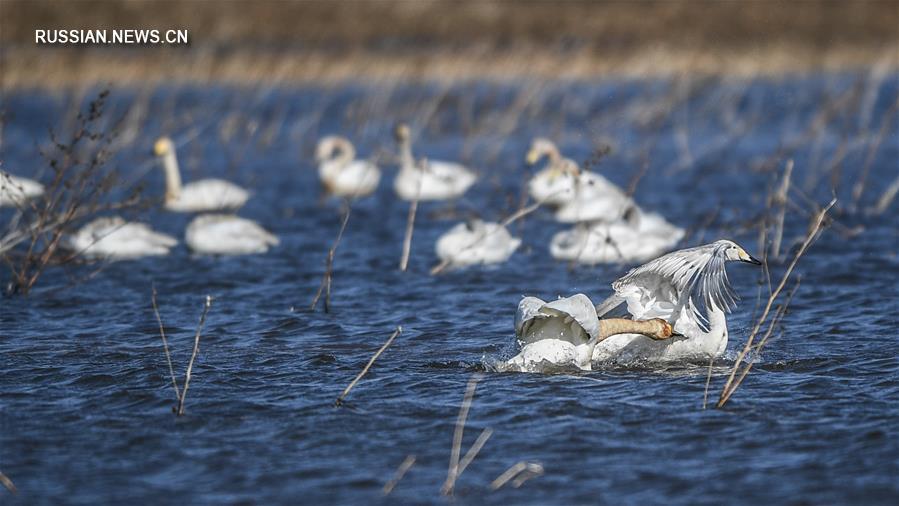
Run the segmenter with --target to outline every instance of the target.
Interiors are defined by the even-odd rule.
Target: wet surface
[[[899,496],[899,373],[895,333],[899,268],[896,205],[879,217],[866,212],[896,175],[899,143],[894,120],[870,162],[867,188],[856,207],[850,194],[898,90],[895,75],[869,90],[855,74],[762,81],[560,83],[531,89],[480,83],[443,89],[437,86],[312,88],[287,90],[163,89],[152,94],[132,140],[116,159],[126,177],[145,176],[148,194],[162,194],[162,173],[147,161],[152,142],[163,131],[179,141],[184,180],[224,176],[255,192],[240,215],[257,220],[281,237],[281,245],[265,255],[228,258],[192,257],[182,244],[168,257],[110,264],[85,281],[96,266],[51,269],[29,296],[0,300],[0,466],[20,490],[16,497],[0,491],[3,504],[47,504],[139,501],[145,503],[441,502],[454,425],[466,383],[473,373],[483,373],[468,419],[463,452],[486,426],[496,431],[456,484],[459,503],[845,503],[894,504]],[[572,267],[549,258],[548,239],[563,227],[541,210],[510,228],[524,243],[507,264],[430,276],[435,238],[465,216],[500,219],[518,208],[527,146],[536,134],[555,138],[566,155],[583,162],[599,144],[610,143],[613,152],[593,168],[625,187],[645,168],[636,190],[636,201],[689,231],[684,247],[728,237],[757,253],[757,231],[748,225],[764,211],[766,192],[779,171],[761,170],[779,148],[796,159],[795,184],[810,199],[824,204],[836,182],[841,224],[865,231],[848,239],[834,226],[823,235],[796,269],[802,283],[776,336],[727,408],[702,410],[706,364],[679,364],[661,369],[614,367],[588,373],[543,375],[490,372],[489,363],[513,354],[513,313],[522,294],[551,297],[583,292],[600,301],[629,266]],[[311,150],[318,135],[343,132],[364,156],[392,148],[391,129],[396,120],[410,121],[418,133],[414,150],[435,159],[461,159],[480,172],[481,181],[456,205],[422,204],[408,273],[397,271],[408,205],[393,197],[389,167],[376,195],[356,202],[335,259],[331,314],[308,310],[340,222],[339,203],[320,200]],[[61,124],[69,97],[33,93],[5,96],[4,168],[18,175],[41,175],[38,149],[47,139],[47,126]],[[154,283],[178,372],[186,365],[205,294],[214,296],[183,417],[173,417],[174,395],[149,298]],[[729,320],[731,338],[726,356],[714,365],[710,398],[715,400],[758,307],[759,270],[734,264],[729,275],[742,299]],[[489,493],[489,482],[520,460],[541,462],[546,473],[516,488]],[[399,324],[405,329],[338,409],[333,401]],[[142,218],[180,238],[190,217],[155,211]],[[418,460],[386,501],[380,489],[409,453]],[[140,95],[113,89],[110,117],[121,116]],[[804,234],[809,219],[795,211],[787,220],[786,245]],[[810,130],[827,101],[841,98],[834,112]],[[843,139],[861,139],[836,158]]]

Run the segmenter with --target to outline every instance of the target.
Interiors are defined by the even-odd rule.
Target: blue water
[[[675,503],[895,504],[899,499],[899,366],[896,350],[899,234],[898,204],[880,216],[867,212],[899,170],[899,121],[886,122],[899,93],[896,75],[871,88],[863,75],[841,74],[767,80],[613,81],[516,86],[498,84],[310,87],[293,89],[163,88],[150,91],[146,117],[137,115],[135,135],[113,159],[126,179],[142,178],[149,196],[162,194],[162,175],[148,155],[153,142],[163,132],[185,143],[179,150],[184,178],[226,177],[254,191],[241,215],[259,220],[283,241],[269,254],[232,258],[192,257],[181,244],[171,256],[105,265],[56,267],[46,271],[31,294],[0,300],[0,469],[19,487],[17,496],[0,489],[2,504],[191,503],[447,503],[438,492],[446,476],[455,421],[466,384],[473,374],[482,374],[466,426],[463,453],[485,427],[496,431],[456,484],[455,502],[500,504]],[[546,243],[561,227],[540,211],[511,227],[525,244],[505,265],[429,276],[435,238],[465,216],[501,219],[519,206],[527,145],[536,134],[555,138],[566,155],[584,162],[598,145],[609,144],[613,152],[593,168],[625,187],[645,168],[635,192],[638,202],[690,231],[683,247],[730,237],[757,254],[757,230],[752,224],[764,211],[766,194],[788,155],[795,159],[794,186],[815,203],[839,197],[837,219],[798,265],[801,286],[774,338],[726,409],[702,409],[707,364],[680,364],[662,369],[617,366],[588,373],[545,375],[491,372],[487,364],[514,353],[513,316],[519,297],[585,293],[600,301],[628,265],[576,267],[551,260]],[[421,205],[408,273],[397,271],[408,205],[393,197],[389,167],[376,195],[355,203],[335,260],[331,313],[308,310],[340,221],[339,204],[321,200],[311,153],[318,136],[339,132],[353,139],[362,156],[392,150],[391,130],[396,121],[409,121],[417,133],[415,150],[432,158],[461,159],[482,174],[478,185],[456,205]],[[4,95],[3,168],[19,175],[49,176],[37,151],[48,143],[48,127],[65,130],[69,105],[87,97],[34,91]],[[741,301],[729,320],[731,338],[726,356],[714,365],[709,398],[715,400],[758,308],[760,270],[736,264],[728,269]],[[182,418],[172,415],[174,397],[149,297],[154,284],[180,377],[187,362],[204,296],[214,296]],[[542,463],[546,474],[491,494],[488,484],[507,468],[522,460]],[[333,401],[399,324],[405,329],[338,409]],[[857,204],[849,193],[883,124],[886,132],[870,163],[869,183]],[[152,210],[141,218],[180,237],[189,217]],[[112,89],[107,117],[111,123],[143,96],[132,90]],[[385,500],[380,489],[410,453],[417,462]],[[786,245],[803,235],[810,219],[796,211],[787,219]],[[831,99],[844,100],[821,122],[814,119]],[[773,265],[775,281],[785,266]]]

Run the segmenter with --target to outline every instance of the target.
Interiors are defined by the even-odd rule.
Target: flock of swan
[[[533,141],[525,159],[531,166],[545,160],[547,164],[528,181],[528,193],[538,204],[552,209],[555,220],[573,227],[554,234],[548,249],[553,258],[588,264],[650,262],[634,269],[613,284],[614,294],[596,307],[584,293],[547,303],[535,297],[525,297],[519,305],[514,326],[522,351],[498,366],[503,369],[535,371],[551,364],[590,369],[594,362],[646,360],[672,360],[721,356],[728,340],[725,314],[735,304],[725,269],[726,261],[760,263],[739,246],[728,240],[666,254],[684,237],[684,231],[656,213],[645,211],[624,191],[599,174],[581,169],[575,161],[564,157],[550,140],[539,138]],[[182,183],[174,142],[164,136],[153,147],[165,174],[165,210],[197,214],[185,229],[185,243],[195,254],[228,255],[264,253],[280,240],[256,222],[235,215],[251,196],[244,188],[219,178]],[[398,198],[408,201],[439,201],[459,198],[477,182],[477,174],[459,163],[414,157],[409,127],[400,124],[395,131],[399,154],[399,170],[392,185]],[[68,237],[66,246],[84,257],[116,260],[168,254],[179,241],[144,224],[114,216],[95,219]],[[455,267],[506,262],[522,243],[500,223],[473,220],[455,225],[436,241],[436,254],[446,266]],[[352,142],[338,135],[321,138],[315,152],[321,186],[328,195],[357,199],[375,193],[382,178],[380,168],[371,161],[357,159]],[[662,319],[670,325],[664,339],[638,333],[599,334],[599,321],[622,309],[632,321]],[[41,183],[0,172],[0,206],[18,206],[44,193]]]

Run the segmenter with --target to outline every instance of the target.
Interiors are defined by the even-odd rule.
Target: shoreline
[[[390,52],[363,50],[332,52],[317,50],[267,50],[245,49],[220,50],[214,47],[195,47],[190,49],[50,48],[3,49],[0,53],[0,89],[7,91],[30,89],[60,90],[101,85],[145,87],[162,84],[287,85],[331,85],[365,80],[385,83],[424,82],[508,81],[672,78],[689,74],[699,77],[772,78],[819,73],[869,71],[889,73],[899,71],[899,44],[879,47],[843,47],[822,52],[780,43],[772,47],[737,50],[704,51],[692,49],[654,47],[622,51],[612,57],[595,50],[562,51],[549,49],[480,50],[476,49]]]
[[[0,0],[0,90],[31,88],[66,89],[95,85],[151,86],[165,83],[247,85],[331,84],[351,81],[412,82],[505,81],[674,77],[682,76],[771,77],[861,70],[899,71],[899,1],[855,0],[805,0],[796,2],[703,0],[579,1],[428,0],[328,1],[247,0],[176,2],[164,0]],[[36,43],[36,33],[56,30],[184,31],[187,44],[115,44],[56,45]]]

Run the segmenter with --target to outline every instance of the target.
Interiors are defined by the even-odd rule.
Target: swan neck
[[[350,164],[356,157],[356,150],[348,140],[344,139],[337,139],[337,156],[334,158],[341,167],[344,167]]]
[[[411,148],[411,143],[409,139],[404,139],[400,141],[400,156],[401,164],[402,168],[414,168],[415,164]]]
[[[166,191],[165,198],[166,202],[170,202],[179,198],[181,190],[181,180],[177,157],[173,148],[163,156],[163,166],[165,171],[166,185]]]
[[[560,152],[555,145],[548,145],[545,150],[544,155],[547,156],[551,165],[555,165],[561,163],[562,159]]]

